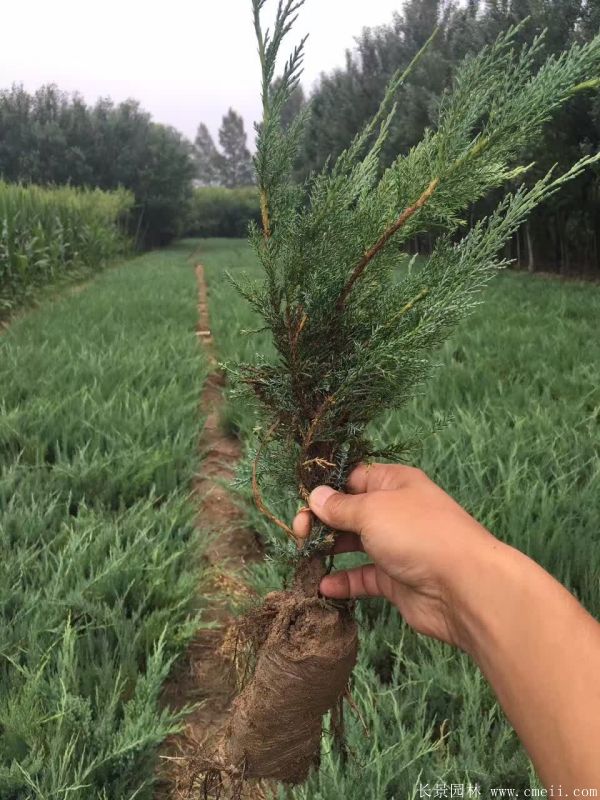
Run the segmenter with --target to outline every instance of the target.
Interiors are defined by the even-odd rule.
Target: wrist
[[[515,622],[527,602],[527,595],[535,594],[537,590],[532,584],[540,573],[551,580],[541,568],[519,551],[503,543],[491,535],[480,542],[467,563],[463,564],[462,569],[455,571],[448,593],[455,628],[456,644],[474,659],[481,666],[510,639],[515,630]]]
[[[448,607],[453,609],[457,644],[471,656],[487,679],[504,711],[527,750],[542,781],[547,785],[559,783],[569,787],[594,784],[597,777],[597,745],[600,732],[598,713],[600,694],[596,688],[600,659],[600,630],[597,623],[562,585],[531,559],[507,545],[496,541],[483,544],[454,583]]]

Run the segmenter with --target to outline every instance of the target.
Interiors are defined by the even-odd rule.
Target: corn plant
[[[104,192],[100,190],[82,190],[69,187],[45,188],[0,182],[0,317],[28,300],[37,288],[70,276],[96,270],[125,251],[128,243],[121,223],[133,204],[133,197],[127,191]]]

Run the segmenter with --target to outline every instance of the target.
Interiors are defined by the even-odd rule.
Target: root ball
[[[305,780],[312,766],[318,761],[323,715],[333,708],[347,686],[357,656],[357,628],[351,612],[345,608],[340,609],[316,597],[307,597],[295,591],[274,593],[265,601],[272,614],[263,616],[268,626],[268,631],[257,631],[257,638],[261,643],[253,677],[234,702],[222,745],[219,760],[242,778],[267,778],[295,784]]]

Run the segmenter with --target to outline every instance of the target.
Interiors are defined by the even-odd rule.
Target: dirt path
[[[170,679],[164,695],[166,704],[176,708],[192,703],[201,703],[200,707],[187,718],[182,733],[167,740],[161,752],[160,781],[155,796],[161,800],[177,800],[199,796],[194,786],[194,758],[211,743],[222,724],[235,691],[235,680],[232,665],[220,652],[225,632],[231,619],[226,600],[232,593],[246,591],[238,575],[243,566],[259,557],[260,551],[255,535],[244,526],[243,515],[225,485],[232,480],[241,452],[239,441],[222,433],[219,422],[219,410],[223,402],[224,376],[217,371],[208,310],[207,293],[203,267],[199,265],[196,269],[199,295],[199,319],[197,335],[207,354],[212,370],[204,386],[201,401],[202,410],[207,416],[199,445],[202,456],[201,473],[197,478],[194,489],[198,500],[198,527],[212,536],[205,554],[208,576],[203,577],[199,590],[202,597],[215,597],[203,619],[217,624],[214,629],[200,631],[182,658]]]

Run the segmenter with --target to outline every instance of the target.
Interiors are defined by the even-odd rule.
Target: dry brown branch
[[[302,316],[299,323],[297,328],[292,337],[292,342],[295,349],[300,335],[305,326],[308,319],[307,315],[303,310]]]
[[[324,469],[329,468],[335,468],[335,464],[323,458],[316,457],[312,459],[307,460],[302,463],[302,467],[308,467],[314,464]]]
[[[343,697],[346,701],[354,713],[361,724],[363,728],[366,737],[369,738],[370,736],[370,732],[368,727],[361,712],[356,703],[352,695],[349,687],[347,687],[346,691]]]
[[[303,439],[301,451],[299,459],[299,495],[307,502],[310,493],[305,486],[302,474],[302,470],[305,466],[316,461],[316,459],[307,459],[310,448],[314,441],[315,435],[327,410],[335,401],[335,395],[328,395],[324,399],[313,418],[306,434]],[[324,461],[325,459],[318,459]]]

